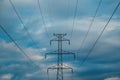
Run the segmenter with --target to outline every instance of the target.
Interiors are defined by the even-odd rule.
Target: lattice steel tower
[[[51,40],[50,41],[50,46],[53,41],[57,41],[58,43],[58,50],[57,50],[53,52],[47,53],[46,52],[45,57],[46,59],[47,55],[55,55],[53,54],[57,55],[57,65],[50,67],[47,69],[47,73],[48,73],[50,69],[54,69],[52,70],[57,69],[57,75],[56,80],[63,80],[63,70],[66,69],[70,69],[72,72],[73,74],[73,69],[72,68],[68,66],[63,64],[63,56],[61,55],[66,54],[72,54],[74,57],[75,59],[75,53],[70,52],[66,51],[65,52],[62,48],[62,42],[65,41],[67,41],[70,45],[70,40],[69,40],[63,37],[67,35],[66,34],[52,34],[57,38],[55,38]]]

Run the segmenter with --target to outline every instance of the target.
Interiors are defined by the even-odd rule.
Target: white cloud
[[[43,60],[45,58],[42,56],[38,55],[34,55],[29,57],[33,60]]]
[[[4,74],[6,75],[2,75],[1,78],[2,79],[6,79],[10,80],[11,79],[13,75],[11,74]]]
[[[40,60],[45,59],[43,58],[45,57],[41,56],[41,53],[47,50],[46,48],[36,49],[29,47],[25,48],[22,48],[26,53],[32,60]],[[19,53],[24,54],[12,43],[8,43],[2,40],[0,43],[0,47],[3,49],[6,49],[8,53],[10,52],[11,53],[12,52],[16,52],[16,54]],[[8,56],[11,57],[13,56]],[[8,54],[8,55],[9,55],[10,54]],[[40,55],[39,56],[39,54],[40,54]],[[23,59],[22,58],[22,60],[23,60]]]
[[[34,75],[29,73],[25,75],[27,76],[25,77],[32,77]]]
[[[42,56],[41,57],[42,53],[40,53],[46,51],[46,48],[37,49],[29,48],[31,47],[27,48],[24,48],[24,50],[27,54],[32,60],[41,60],[45,58]],[[39,54],[40,54],[40,55],[39,56]]]
[[[19,49],[15,46],[13,42],[7,42],[3,40],[1,40],[0,45],[0,49],[1,47],[0,51],[1,49],[3,54],[4,52],[7,53],[7,52],[12,54],[17,53],[15,54],[21,53]],[[8,53],[8,55],[9,55],[9,54]],[[6,56],[7,56],[7,55],[6,54]]]
[[[29,77],[30,77],[40,74],[40,71],[36,71],[38,72],[28,73],[24,76]],[[42,69],[41,70],[42,72]]]
[[[41,52],[47,51],[46,50],[46,48],[37,49],[29,48],[31,47],[27,48],[24,48],[24,50],[29,57],[33,60],[43,60],[45,58],[43,57]]]
[[[47,48],[41,48],[43,49],[39,49],[42,51],[47,51]]]
[[[104,79],[105,80],[120,80],[120,78],[118,77],[113,77]]]
[[[92,19],[91,17],[88,18],[76,19],[76,24],[74,29],[77,30],[87,31]],[[107,22],[107,20],[102,19],[99,18],[95,19],[95,20],[92,26],[91,31],[93,31],[97,32],[97,30],[101,30],[105,25]],[[113,20],[111,20],[110,24],[108,26],[107,31],[110,31],[116,29],[116,27],[120,25],[119,21]],[[69,25],[70,23],[72,21],[69,21]]]
[[[118,39],[116,39],[108,38],[104,40],[106,43],[111,44],[116,46],[120,46],[120,43]]]
[[[30,47],[26,48],[23,49],[30,54],[36,54],[34,53],[38,54],[42,54],[40,53],[43,52],[47,50],[47,48],[43,48],[37,49]]]
[[[5,41],[1,41],[0,43],[0,47],[5,48],[9,50],[16,50],[15,45],[14,47],[13,43],[6,43]]]
[[[67,31],[71,31],[73,25],[72,22],[73,24],[73,19],[69,19],[61,20],[57,19],[59,20],[55,20],[53,24],[50,24],[51,27],[49,27],[49,32],[54,32],[52,33],[62,31],[63,32]],[[77,31],[81,31],[86,32],[88,29],[92,19],[92,17],[87,17],[89,18],[85,17],[83,18],[77,18],[75,21],[74,32]],[[93,24],[90,32],[94,32],[99,33],[103,28],[107,22],[107,20],[99,18],[96,18]],[[111,20],[110,24],[108,25],[106,31],[111,31],[116,29],[116,26],[117,28],[120,24],[119,21],[115,20]],[[45,23],[47,24],[51,23],[49,22],[50,23]]]

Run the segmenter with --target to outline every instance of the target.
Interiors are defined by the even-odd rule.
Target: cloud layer
[[[22,19],[25,26],[27,27],[28,31],[34,40],[35,42],[34,44],[24,29],[23,24],[19,21],[18,17],[15,13],[9,1],[10,0],[0,0],[0,25],[4,26],[6,30],[14,39],[26,53],[36,64],[38,64],[39,68],[32,65],[22,53],[7,36],[0,28],[0,80],[45,80],[48,78],[47,73],[47,68],[51,65],[57,64],[56,63],[56,56],[49,56],[46,61],[44,58],[45,53],[48,52],[52,51],[57,50],[57,44],[53,43],[51,47],[49,44],[49,40],[54,38],[52,33],[67,33],[67,34],[66,38],[70,39],[71,32],[73,27],[73,35],[71,39],[71,43],[70,47],[65,41],[63,48],[66,50],[73,51],[77,54],[76,60],[73,60],[72,56],[63,56],[65,64],[70,65],[74,70],[73,79],[76,80],[120,80],[120,68],[119,70],[120,64],[120,36],[119,38],[120,30],[120,7],[116,12],[104,33],[100,40],[99,40],[91,54],[83,65],[80,64],[83,59],[87,54],[94,42],[95,41],[105,25],[116,5],[119,1],[120,0],[103,0],[92,27],[88,36],[82,48],[80,48],[81,43],[88,29],[93,16],[96,9],[98,5],[99,0],[93,1],[95,0],[79,0],[78,7],[76,15],[75,24],[74,28],[73,26],[74,14],[76,0],[68,1],[70,0],[40,0],[41,6],[42,11],[45,22],[45,26],[43,23],[43,20],[39,11],[37,0],[12,0],[12,1],[15,6],[17,11]],[[68,71],[63,71],[65,72],[65,76],[64,77],[66,80],[71,79],[72,74]],[[50,73],[50,78],[52,79],[56,79],[55,74],[56,76],[56,72],[51,70]],[[49,36],[49,37],[45,34],[47,33],[45,29],[46,28],[47,29]]]

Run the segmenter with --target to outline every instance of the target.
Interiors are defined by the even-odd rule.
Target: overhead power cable
[[[82,41],[81,44],[80,49],[81,49],[87,38],[93,24],[96,16],[100,7],[100,6],[102,2],[102,0],[100,0],[98,6],[92,19],[88,29],[86,34],[85,35],[85,36]]]
[[[77,0],[75,6],[75,8],[73,20],[72,30],[70,34],[70,40],[72,38],[73,34],[73,32],[75,24],[77,12],[78,4],[78,0]]]
[[[24,29],[27,33],[31,40],[34,42],[34,41],[31,36],[27,28],[24,24],[21,17],[20,16],[15,7],[12,1],[10,0],[9,0],[11,5],[12,5],[12,7],[18,17],[24,28]]]
[[[35,40],[34,40],[29,32],[27,27],[25,26],[23,21],[22,20],[22,19],[16,9],[14,4],[13,4],[12,0],[9,0],[10,3],[13,9],[18,17],[18,18],[23,26],[24,30],[25,30],[28,36],[35,45]],[[35,46],[38,48],[39,48],[37,45]]]
[[[0,25],[0,27],[9,38],[16,46],[22,53],[34,66],[38,68],[41,68],[37,65],[39,64],[34,63],[33,61],[25,52],[15,41],[8,32],[4,29],[2,25]]]
[[[41,7],[41,4],[39,0],[38,1],[38,5],[40,13],[43,23],[46,34],[49,39],[49,35],[46,25],[43,15]]]
[[[115,8],[112,14],[108,20],[106,24],[98,37],[92,47],[89,51],[88,53],[81,63],[81,65],[84,64],[84,63],[92,52],[96,45],[98,41],[101,37],[107,27],[113,16],[119,7],[120,5],[120,0],[119,2]]]

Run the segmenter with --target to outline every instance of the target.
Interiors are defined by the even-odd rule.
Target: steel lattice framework
[[[57,55],[57,65],[49,67],[47,70],[47,74],[51,68],[52,70],[56,69],[57,71],[57,75],[56,80],[63,80],[63,71],[64,69],[68,69],[71,70],[72,74],[73,73],[73,69],[72,68],[68,66],[63,64],[63,54],[65,54],[69,55],[70,54],[74,56],[75,59],[75,53],[70,52],[66,51],[65,52],[62,48],[62,43],[63,41],[67,41],[68,43],[69,44],[70,44],[70,40],[63,37],[67,35],[66,34],[53,34],[53,36],[57,37],[51,40],[50,41],[50,46],[53,41],[57,41],[58,43],[58,50],[48,53],[45,54],[45,59],[47,56],[48,55]]]

